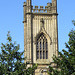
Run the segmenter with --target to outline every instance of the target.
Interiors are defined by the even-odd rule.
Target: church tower
[[[38,65],[37,69],[35,71],[35,75],[47,75],[47,71],[48,67],[50,64],[51,63],[54,61],[52,59],[53,55],[59,56],[58,55],[58,32],[57,17],[57,0],[52,0],[52,2],[51,3],[47,3],[47,7],[46,5],[45,8],[42,6],[36,6],[33,8],[32,4],[32,0],[26,0],[26,3],[25,1],[23,6],[24,8],[24,22],[23,20],[24,26],[24,48],[25,52],[24,54],[26,58],[25,62],[26,62],[30,65],[35,64],[33,63],[37,63]]]

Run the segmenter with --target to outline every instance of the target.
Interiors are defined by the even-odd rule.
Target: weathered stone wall
[[[52,0],[52,3],[47,3],[47,5],[44,10],[42,5],[39,10],[37,5],[36,7],[35,5],[35,9],[33,9],[31,4],[31,0],[27,0],[26,3],[24,1],[24,22],[23,20],[24,26],[24,46],[26,61],[24,62],[27,62],[31,64],[33,63],[37,63],[38,65],[38,67],[35,71],[35,75],[41,75],[41,73],[44,75],[48,75],[46,74],[49,64],[54,61],[52,59],[53,54],[56,55],[58,55],[58,33],[57,29],[58,31],[57,27],[58,29],[57,24],[57,2],[56,4],[57,0]],[[36,59],[36,41],[38,37],[42,32],[47,39],[48,41],[48,59]],[[43,20],[43,24],[42,22],[41,20]]]

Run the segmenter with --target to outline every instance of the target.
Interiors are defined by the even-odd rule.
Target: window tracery
[[[36,55],[37,59],[48,59],[48,43],[46,37],[43,35],[45,34],[41,34],[37,40],[36,49]]]

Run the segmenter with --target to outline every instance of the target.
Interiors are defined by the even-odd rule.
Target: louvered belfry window
[[[48,59],[48,43],[46,37],[43,35],[45,34],[41,34],[37,40],[36,49],[36,55],[37,59]]]

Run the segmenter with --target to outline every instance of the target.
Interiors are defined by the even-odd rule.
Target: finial
[[[38,9],[38,6],[35,6],[35,9]]]
[[[47,3],[48,8],[49,7],[52,6],[52,3]]]
[[[40,6],[40,9],[43,9],[43,6]]]
[[[23,7],[26,6],[26,2],[24,2]]]

